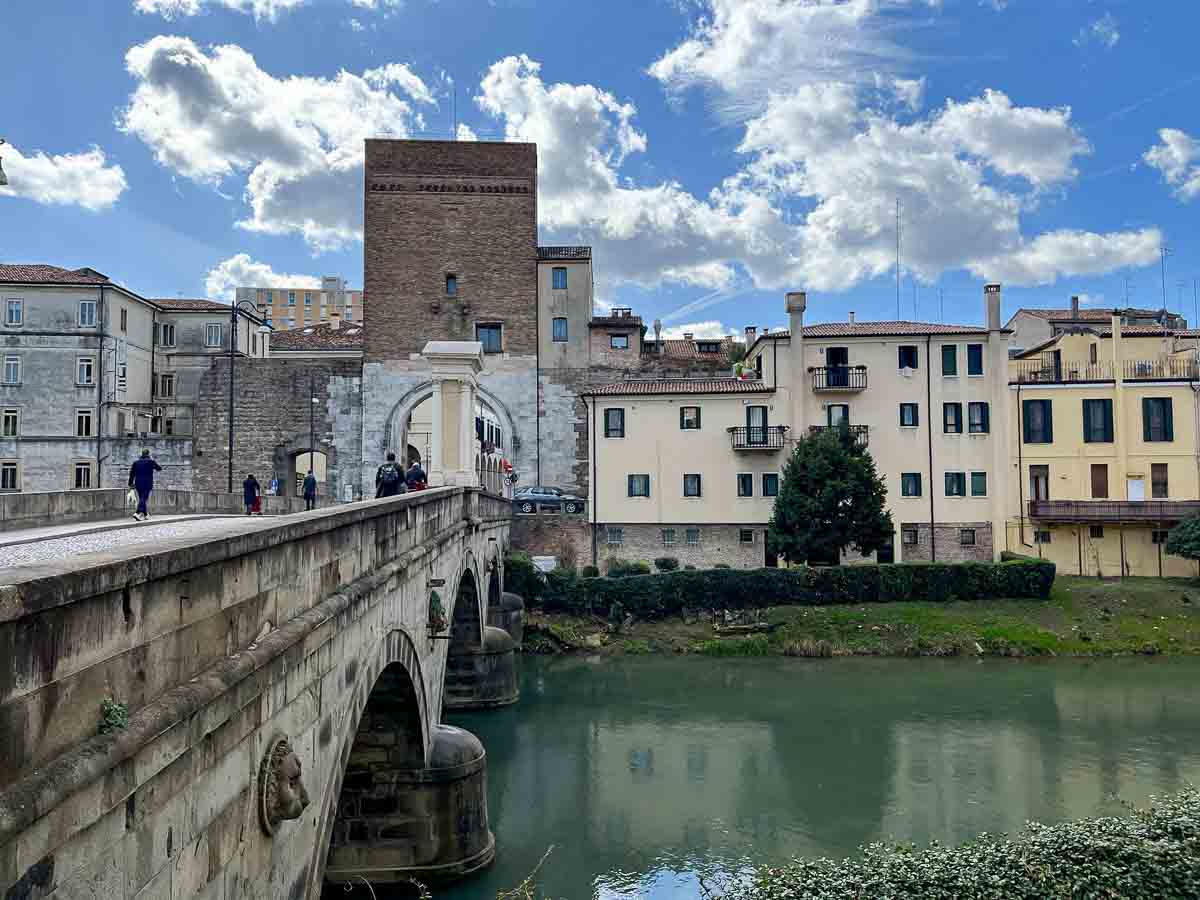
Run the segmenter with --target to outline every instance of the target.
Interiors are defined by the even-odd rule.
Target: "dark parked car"
[[[585,503],[584,499],[572,494],[568,494],[558,488],[543,486],[532,486],[518,489],[514,494],[513,503],[521,513],[534,513],[538,506],[555,508],[569,514],[583,511]]]

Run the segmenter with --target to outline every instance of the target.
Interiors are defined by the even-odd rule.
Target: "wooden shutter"
[[[1024,443],[1031,443],[1030,409],[1034,401],[1027,400],[1022,402],[1022,423],[1023,439]]]
[[[1160,401],[1163,407],[1164,431],[1164,439],[1167,441],[1173,441],[1173,425],[1172,402],[1172,398],[1165,398]]]
[[[1143,398],[1142,403],[1143,431],[1143,440],[1149,443],[1152,439],[1151,423],[1152,407],[1153,405],[1150,398]]]
[[[1110,400],[1102,400],[1104,424],[1104,438],[1105,442],[1114,442],[1114,419],[1113,402]]]
[[[1108,468],[1106,464],[1092,464],[1091,469],[1091,494],[1093,499],[1107,499],[1109,495],[1108,490]]]

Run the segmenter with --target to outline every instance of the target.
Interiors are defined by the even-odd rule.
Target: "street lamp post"
[[[237,335],[237,313],[243,309],[252,310],[254,314],[258,314],[258,307],[248,301],[233,301],[231,308],[229,347],[229,402],[228,417],[229,421],[228,442],[228,464],[227,493],[233,493],[234,426],[235,370]],[[265,324],[259,327],[259,333],[270,334],[271,328]]]
[[[309,472],[315,474],[314,460],[315,446],[315,409],[318,402],[315,392],[315,376],[310,372],[310,453]]]

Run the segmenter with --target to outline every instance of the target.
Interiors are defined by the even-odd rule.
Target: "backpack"
[[[397,465],[388,463],[381,467],[380,474],[380,483],[383,488],[390,491],[397,487],[403,480]]]

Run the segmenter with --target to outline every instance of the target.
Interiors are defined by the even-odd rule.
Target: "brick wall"
[[[936,543],[936,561],[945,563],[968,562],[991,562],[993,558],[993,536],[990,522],[961,522],[957,523],[938,523],[934,532]],[[919,523],[902,523],[898,540],[897,562],[931,562],[929,522]],[[963,529],[975,529],[975,542],[974,546],[961,544],[961,533]],[[903,544],[903,534],[906,529],[917,529],[917,545]]]
[[[403,358],[421,349],[428,340],[475,340],[475,324],[500,322],[505,352],[535,355],[537,298],[536,145],[511,143],[368,140],[365,171],[364,312],[368,323],[366,360],[370,362]],[[446,274],[457,276],[457,297],[446,296]]]
[[[517,515],[513,517],[510,528],[512,549],[523,551],[535,556],[553,556],[562,559],[567,546],[573,547],[576,554],[576,564],[578,568],[591,564],[591,525],[583,516],[572,516],[553,514]]]
[[[325,495],[343,498],[343,484],[357,484],[361,458],[361,364],[355,360],[240,360],[235,364],[234,489],[238,488],[248,471],[254,473],[264,488],[272,476],[285,480],[294,469],[294,455],[310,447],[310,409],[314,409],[316,449],[327,453]],[[193,483],[196,490],[224,491],[227,483],[229,378],[228,357],[214,358],[200,385],[193,456]],[[311,404],[310,384],[319,403]]]

